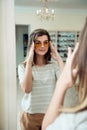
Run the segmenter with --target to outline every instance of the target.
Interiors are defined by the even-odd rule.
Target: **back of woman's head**
[[[78,87],[79,93],[80,102],[84,101],[87,96],[87,19],[86,17],[86,21],[83,29],[81,33],[80,40],[80,44],[78,50],[77,57],[78,71],[79,83]]]
[[[47,30],[43,29],[39,28],[41,29],[37,29],[33,31],[30,35],[29,40],[28,50],[27,53],[29,52],[30,46],[31,46],[34,41],[35,43],[35,39],[36,41],[38,37],[45,35],[47,36],[49,43],[51,40],[50,36]],[[47,62],[52,59],[51,58],[50,52],[51,52],[50,48],[49,46],[48,51],[45,55],[45,57],[44,57]],[[36,55],[34,51],[34,62],[35,64],[36,62],[36,56],[35,55]]]

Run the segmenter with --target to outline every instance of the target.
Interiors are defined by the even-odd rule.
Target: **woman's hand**
[[[25,59],[26,66],[24,75],[24,79],[21,85],[21,87],[25,93],[30,93],[32,90],[32,78],[33,80],[32,73],[32,66],[33,62],[34,50],[34,44],[33,42],[30,48],[29,53],[27,56],[26,61]]]
[[[27,60],[27,63],[29,63],[33,64],[33,60],[34,52],[34,43],[32,43],[31,48],[30,46],[29,54],[26,60]]]
[[[52,58],[56,60],[57,61],[59,66],[62,71],[64,67],[64,63],[62,59],[57,50],[58,49],[57,46],[53,45],[52,44],[50,41],[51,54]]]
[[[57,51],[57,47],[58,46],[54,45],[50,42],[51,54],[52,58],[56,60],[57,62],[59,54]]]
[[[68,49],[68,56],[66,60],[65,66],[63,70],[59,80],[60,80],[62,84],[62,78],[63,80],[63,84],[67,84],[64,86],[67,86],[67,88],[72,87],[74,82],[75,82],[75,80],[77,76],[78,70],[76,60],[75,61],[76,54],[78,50],[79,43],[77,43],[73,52],[72,51],[70,47]]]

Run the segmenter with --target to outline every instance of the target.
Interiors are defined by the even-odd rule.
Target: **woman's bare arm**
[[[32,75],[32,67],[33,59],[34,49],[34,45],[33,43],[30,49],[29,54],[29,55],[26,61],[26,65],[24,79],[22,83],[21,82],[21,87],[25,93],[30,93],[32,90],[32,82],[33,78]]]
[[[56,84],[56,86],[52,99],[47,111],[43,120],[42,126],[42,130],[46,130],[47,127],[52,123],[53,123],[53,122],[60,113],[60,112],[59,110],[62,105],[63,105],[65,94],[68,88],[72,87],[74,82],[75,82],[75,81],[77,74],[77,67],[73,66],[76,67],[72,69],[72,65],[74,62],[73,60],[77,51],[78,47],[78,44],[77,44],[73,53],[72,54],[70,47],[68,53],[68,57],[66,63],[62,72],[59,79],[58,80]]]

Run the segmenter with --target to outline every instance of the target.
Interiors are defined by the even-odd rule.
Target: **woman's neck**
[[[45,57],[40,57],[42,56],[36,58],[37,60],[36,61],[36,65],[41,66],[45,65],[46,63],[45,59],[43,58]]]

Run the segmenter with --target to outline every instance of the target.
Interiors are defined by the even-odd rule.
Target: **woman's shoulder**
[[[70,116],[70,120],[69,117],[67,118],[67,114],[64,113],[61,113],[52,124],[48,126],[46,130],[58,130],[58,129],[61,129],[61,130],[66,130],[66,129],[69,130],[68,128],[71,124],[73,122],[72,120],[73,120],[73,117],[71,117],[71,115],[68,115],[68,116]],[[67,122],[67,121],[69,121]],[[68,122],[70,122],[68,123]]]
[[[26,65],[25,62],[21,62],[18,66],[18,68],[20,68],[24,69]]]
[[[49,65],[58,66],[58,63],[55,61],[49,61],[48,63]]]
[[[50,66],[56,70],[60,70],[60,68],[57,62],[58,61],[51,61],[50,64]]]
[[[60,114],[60,116],[61,114],[60,119],[64,119],[66,123],[67,122],[70,121],[71,122],[73,122],[69,124],[76,126],[78,129],[79,125],[84,126],[86,124],[87,126],[87,110],[84,111],[83,111],[75,113],[64,113]],[[87,128],[87,127],[86,126],[86,128]],[[85,130],[85,129],[84,128],[84,130]]]
[[[81,111],[81,112],[76,112],[76,113],[62,113],[62,116],[64,116],[64,117],[73,118],[76,119],[78,121],[78,119],[80,120],[83,120],[85,118],[87,119],[87,110],[84,111]],[[77,118],[79,118],[77,119]]]
[[[76,115],[76,120],[82,120],[86,119],[87,122],[87,110],[84,111],[78,112]]]
[[[50,124],[46,130],[58,130],[56,129],[66,130],[64,129],[70,130],[70,128],[75,128],[76,126],[77,130],[79,129],[80,130],[87,130],[87,111],[82,111],[84,112],[72,113],[61,113],[51,125]]]

